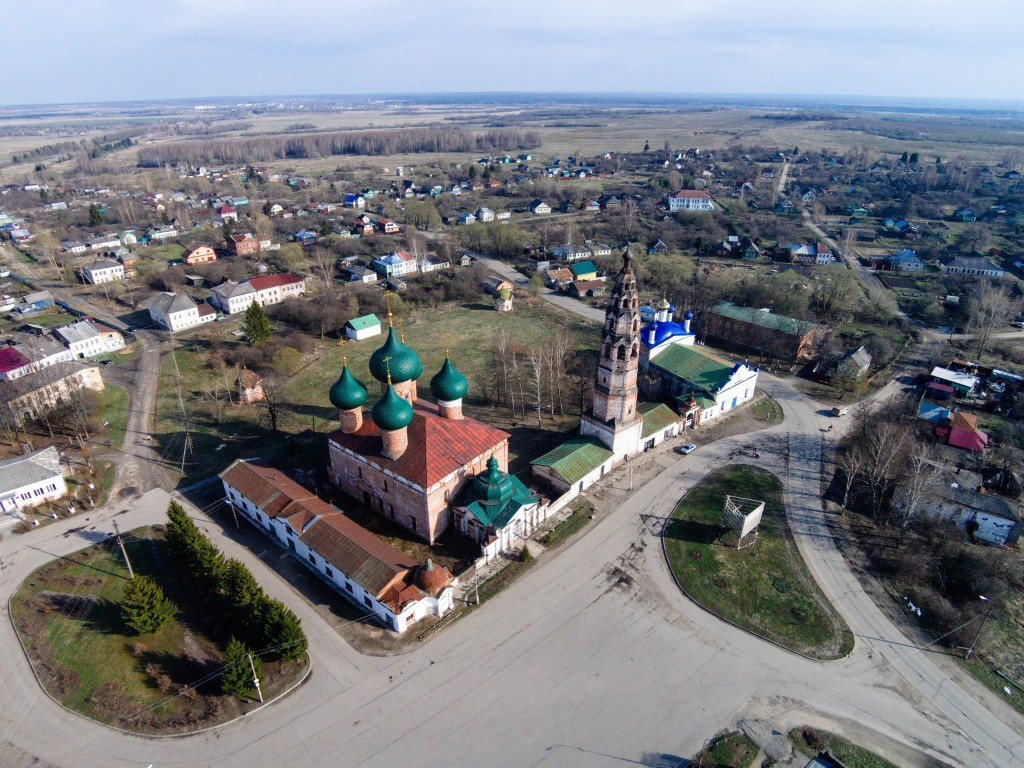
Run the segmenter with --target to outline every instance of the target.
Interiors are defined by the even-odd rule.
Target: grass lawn
[[[751,768],[759,752],[759,746],[743,733],[733,731],[716,736],[707,747],[701,750],[690,764],[696,768],[704,766],[708,768]]]
[[[413,314],[404,324],[405,342],[416,351],[425,370],[418,382],[418,396],[430,400],[429,381],[444,361],[446,334],[452,362],[470,381],[465,403],[466,414],[514,434],[510,444],[510,468],[513,473],[528,473],[530,461],[563,441],[578,425],[576,417],[543,415],[539,427],[535,417],[512,419],[507,408],[491,408],[482,394],[489,385],[491,347],[495,334],[507,327],[521,344],[529,345],[551,339],[559,326],[576,332],[581,350],[596,349],[600,334],[594,326],[561,315],[544,305],[529,305],[523,302],[512,312],[501,313],[471,305],[452,305]],[[192,426],[194,465],[186,470],[186,483],[217,473],[238,456],[266,456],[289,447],[289,436],[314,429],[320,434],[337,428],[337,411],[330,404],[326,392],[340,374],[342,351],[335,340],[317,340],[302,369],[287,379],[283,393],[286,404],[279,428],[283,434],[271,438],[262,423],[258,407],[232,406],[225,408],[220,424],[204,391],[218,375],[207,363],[209,342],[201,339],[182,339],[175,354],[182,381],[182,395]],[[169,354],[162,357],[154,436],[170,465],[180,462],[183,445],[182,417],[175,386],[174,361]],[[365,405],[364,418],[381,393],[368,370],[369,357],[384,341],[384,335],[346,345],[345,350],[352,373],[367,385],[370,396]],[[326,455],[306,456],[308,467],[322,466]],[[230,337],[221,343],[229,346],[244,343]]]
[[[809,756],[815,756],[822,749],[826,749],[847,768],[898,768],[897,765],[862,747],[856,745],[839,735],[809,728],[793,729],[789,734],[789,738],[798,751]]]
[[[546,547],[551,548],[559,546],[576,533],[585,527],[594,511],[592,507],[585,503],[579,503],[571,514],[543,537],[542,542]]]
[[[775,400],[768,396],[765,396],[753,406],[752,410],[754,417],[768,425],[773,425],[782,421],[784,417],[782,408]]]
[[[138,636],[123,626],[119,604],[129,577],[118,545],[111,539],[43,566],[29,576],[12,599],[12,618],[40,679],[51,695],[72,710],[99,721],[145,732],[182,732],[233,719],[252,705],[220,694],[216,675],[208,683],[196,685],[196,697],[178,693],[183,685],[192,685],[217,672],[223,659],[222,649],[195,629],[201,625],[198,602],[177,585],[176,574],[165,567],[172,560],[157,529],[143,528],[126,535],[126,549],[134,571],[158,581],[180,609],[172,621],[156,633]],[[301,673],[301,666],[270,662],[264,666],[264,695],[280,692]],[[168,677],[161,683],[160,673]]]
[[[117,384],[107,383],[102,394],[103,400],[102,418],[105,424],[105,434],[111,441],[112,448],[119,449],[123,443],[127,426],[130,399],[127,389]]]
[[[160,245],[152,245],[142,248],[137,251],[137,255],[147,257],[151,259],[167,262],[176,259],[180,259],[185,251],[185,247],[174,243]]]
[[[781,481],[769,472],[746,465],[730,465],[712,473],[694,488],[679,502],[665,531],[664,543],[667,560],[680,586],[694,600],[713,613],[781,645],[814,658],[831,659],[844,657],[852,648],[853,637],[830,606],[807,569],[795,545],[786,519]],[[738,550],[734,546],[735,534],[727,533],[721,522],[724,497],[728,494],[766,501],[757,541]]]

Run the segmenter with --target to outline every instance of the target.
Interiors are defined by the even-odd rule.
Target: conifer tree
[[[269,340],[271,335],[270,325],[262,306],[253,301],[246,310],[242,328],[252,346],[259,346]]]
[[[88,222],[89,226],[98,226],[104,223],[104,219],[101,212],[96,204],[90,204],[88,211]]]
[[[264,631],[264,641],[266,646],[275,649],[282,659],[289,661],[298,661],[304,656],[308,647],[308,641],[301,627],[301,620],[279,600],[266,598],[261,612]]]
[[[254,690],[253,676],[252,672],[254,666],[257,679],[262,671],[262,660],[257,656],[252,656],[252,666],[250,668],[249,651],[242,642],[232,637],[227,647],[224,668],[221,677],[221,687],[225,694],[241,697],[250,695]]]
[[[125,624],[139,634],[154,633],[168,623],[177,611],[177,606],[165,596],[160,586],[145,576],[136,576],[127,585],[121,602],[122,617]]]

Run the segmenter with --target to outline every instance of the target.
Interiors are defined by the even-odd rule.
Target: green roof
[[[562,479],[571,484],[579,480],[611,458],[614,454],[595,438],[581,436],[572,438],[541,457],[532,461],[531,465],[547,466],[552,468]]]
[[[347,322],[356,331],[364,330],[376,326],[380,326],[380,320],[373,314],[369,314],[364,316],[352,319]]]
[[[715,304],[711,311],[716,314],[727,318],[753,324],[759,327],[775,330],[792,335],[802,335],[813,329],[818,328],[817,324],[807,321],[800,320],[751,307],[741,307],[727,301]]]
[[[369,361],[369,369],[374,378],[381,382],[386,381],[389,375],[393,382],[404,382],[418,379],[422,373],[422,366],[415,352],[400,341],[394,332],[394,328],[390,326],[386,342],[372,354]]]
[[[590,273],[597,273],[597,266],[592,261],[587,260],[570,265],[569,268],[573,274],[577,276]]]
[[[498,529],[503,528],[522,507],[537,502],[539,497],[532,496],[527,488],[513,475],[501,472],[496,459],[492,456],[488,461],[486,470],[480,473],[469,483],[465,485],[454,506],[466,507],[482,524]]]
[[[361,407],[366,400],[368,395],[365,385],[353,376],[349,368],[345,365],[339,378],[329,389],[329,399],[334,406],[341,410],[351,410]]]
[[[413,408],[407,401],[397,394],[392,385],[389,384],[384,394],[373,407],[371,412],[374,423],[381,429],[387,431],[394,431],[408,426],[413,416]]]
[[[645,403],[638,406],[643,420],[642,438],[646,438],[655,433],[668,428],[679,420],[679,416],[669,407],[662,403]]]
[[[712,393],[729,381],[734,365],[725,361],[717,359],[702,351],[690,346],[678,345],[671,345],[666,349],[659,353],[650,361],[650,365],[660,369],[701,389]]]
[[[432,378],[430,382],[430,388],[433,395],[440,401],[450,402],[461,399],[467,393],[468,383],[466,377],[456,370],[447,355],[441,369]]]
[[[716,400],[701,393],[693,393],[695,399],[703,411],[714,407],[717,405]]]

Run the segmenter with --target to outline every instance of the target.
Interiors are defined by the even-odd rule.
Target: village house
[[[269,275],[262,275],[238,282],[226,281],[211,290],[210,303],[222,312],[229,315],[245,311],[253,301],[262,306],[277,304],[289,298],[304,296],[305,280],[291,273],[278,273]]]
[[[48,335],[33,335],[18,333],[9,340],[7,346],[0,346],[0,379],[11,381],[63,362],[70,362],[73,358],[70,352],[65,346]]]
[[[355,523],[334,507],[261,460],[237,460],[220,474],[227,502],[246,519],[316,574],[341,595],[391,630],[401,634],[417,621],[429,616],[442,617],[452,608],[452,577],[448,571],[431,563],[417,565],[406,555]]]
[[[340,270],[348,282],[371,283],[377,282],[378,276],[376,272],[368,268],[358,265],[350,265]]]
[[[158,227],[149,230],[146,235],[149,241],[162,241],[176,237],[180,234],[175,227],[170,225]]]
[[[110,351],[107,347],[107,337],[102,336],[96,328],[88,321],[80,321],[64,327],[55,329],[54,333],[65,345],[71,353],[74,359],[82,359],[94,357]]]
[[[381,278],[388,278],[417,273],[418,265],[415,257],[403,251],[399,251],[379,256],[371,262],[370,266]]]
[[[175,332],[207,323],[216,319],[216,309],[210,304],[205,303],[197,304],[188,294],[172,292],[162,292],[151,297],[144,303],[152,320],[171,332]]]
[[[941,271],[947,275],[974,277],[985,277],[995,279],[1000,279],[1004,276],[1005,271],[989,260],[981,257],[956,256],[940,264]]]
[[[925,268],[925,264],[917,255],[915,251],[910,249],[901,249],[893,253],[880,258],[876,257],[872,259],[872,266],[874,269],[898,272],[922,272]]]
[[[0,461],[0,512],[5,513],[7,523],[14,523],[24,518],[24,512],[35,507],[67,496],[67,488],[60,465],[60,457],[56,448],[51,446],[41,450]]]
[[[246,256],[258,254],[260,249],[259,241],[250,233],[232,234],[227,238],[226,243],[229,250],[234,256]]]
[[[511,291],[513,286],[511,282],[503,278],[491,275],[481,282],[481,286],[486,293],[495,297],[503,289]]]
[[[12,423],[20,427],[27,423],[41,418],[59,406],[71,402],[76,394],[84,390],[101,391],[105,388],[98,366],[63,361],[56,364],[31,372],[15,381],[5,385],[5,399],[0,405],[6,411]],[[62,347],[69,357],[70,353]]]
[[[91,263],[84,265],[81,269],[82,275],[85,281],[91,284],[95,285],[122,280],[125,277],[123,264],[109,259],[100,259]]]
[[[529,205],[530,212],[537,215],[550,214],[552,209],[550,205],[538,198],[535,198]]]
[[[698,212],[713,211],[715,208],[710,195],[708,192],[699,190],[679,190],[668,197],[667,202],[669,211],[674,212],[682,211],[689,212]]]
[[[187,248],[182,256],[184,263],[189,266],[211,262],[216,260],[216,254],[213,248],[205,244],[196,244]]]

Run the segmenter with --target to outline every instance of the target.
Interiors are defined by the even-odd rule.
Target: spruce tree
[[[89,226],[98,226],[104,223],[104,219],[98,207],[94,204],[90,204],[88,211],[88,222]]]
[[[304,656],[308,647],[308,641],[301,627],[301,620],[279,600],[266,598],[261,612],[264,632],[264,640],[266,647],[274,649],[282,659],[289,661],[298,661]]]
[[[262,306],[253,301],[246,310],[242,328],[252,346],[259,346],[269,340],[271,335],[270,325]]]
[[[121,605],[123,622],[138,634],[154,633],[168,623],[177,611],[177,606],[165,596],[160,586],[145,576],[136,576],[129,583],[125,589]]]
[[[221,687],[225,694],[241,697],[250,695],[254,690],[253,675],[249,660],[249,651],[242,642],[232,637],[227,647],[224,668],[221,677]],[[262,660],[257,656],[252,656],[252,665],[256,671],[256,677],[259,677],[262,671]]]

